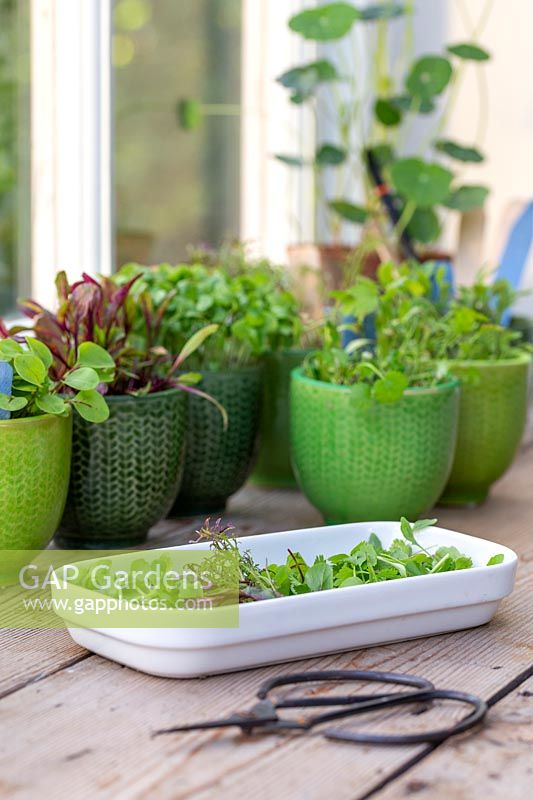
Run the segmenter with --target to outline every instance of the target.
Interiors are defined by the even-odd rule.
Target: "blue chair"
[[[528,203],[513,225],[500,260],[500,264],[496,274],[496,279],[507,279],[515,290],[522,288],[524,274],[533,240],[533,201]],[[501,323],[509,325],[513,315],[511,310],[507,310]]]
[[[432,285],[432,291],[431,298],[435,304],[441,299],[440,294],[440,288],[437,282],[436,275],[437,270],[442,267],[444,268],[444,281],[449,287],[449,297],[453,297],[455,290],[455,282],[452,262],[448,259],[439,259],[432,262],[428,262],[432,267],[431,281]]]
[[[0,362],[0,392],[9,395],[11,394],[13,373],[11,365],[5,362]],[[6,411],[0,410],[0,420],[9,418],[10,414]]]
[[[533,242],[533,201],[531,201],[519,215],[512,227],[501,257],[495,279],[506,279],[517,292],[523,285],[524,274]],[[445,281],[450,285],[452,297],[455,290],[455,283],[452,263],[448,260],[437,260],[431,263],[435,270],[441,266],[445,268]],[[368,317],[364,324],[363,337],[371,339],[375,339],[375,322],[373,317]],[[347,330],[342,332],[342,346],[345,347],[354,340],[361,337],[354,331]],[[432,301],[437,302],[440,298],[440,291],[433,273],[432,278]],[[513,317],[513,312],[510,308],[504,315],[502,319],[502,324],[509,326]],[[347,316],[342,320],[346,324],[352,324],[356,319],[352,316]],[[533,320],[525,327],[531,327],[533,336]]]
[[[376,337],[375,322],[375,315],[371,314],[364,319],[361,333],[348,329],[341,331],[341,345],[344,350],[352,341],[363,338],[374,341]],[[356,323],[356,317],[352,315],[344,315],[342,321],[342,325],[352,325]]]

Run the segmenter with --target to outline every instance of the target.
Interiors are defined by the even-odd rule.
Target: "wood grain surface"
[[[245,738],[232,730],[152,738],[153,730],[190,720],[215,717],[251,705],[257,685],[266,677],[288,669],[287,664],[205,679],[181,681],[149,677],[87,653],[72,642],[65,631],[1,631],[0,636],[0,798],[161,798],[205,800],[241,797],[256,800],[354,800],[403,797],[519,800],[532,777],[527,751],[531,744],[531,699],[532,631],[531,596],[533,580],[533,450],[527,448],[483,508],[463,510],[436,509],[439,524],[506,544],[520,553],[517,587],[491,624],[477,629],[298,662],[297,669],[355,668],[410,672],[429,678],[438,686],[473,692],[493,702],[486,727],[437,747],[382,747],[332,743],[318,734]],[[227,516],[244,534],[320,525],[320,516],[299,493],[246,488],[232,500]],[[440,703],[429,711],[389,711],[382,719],[362,719],[356,724],[374,729],[405,731],[456,719],[458,711]],[[163,523],[151,533],[150,547],[190,541],[199,519]]]

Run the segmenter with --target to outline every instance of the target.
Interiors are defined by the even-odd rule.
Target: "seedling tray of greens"
[[[239,619],[237,626],[224,628],[140,628],[69,627],[69,614],[64,615],[74,641],[105,657],[154,675],[182,678],[202,676],[441,633],[474,627],[491,621],[502,599],[513,590],[517,559],[512,550],[489,541],[436,527],[433,520],[410,524],[404,519],[400,522],[353,523],[237,538],[221,523],[203,526],[199,542],[184,547],[192,550],[238,552],[240,591]],[[149,553],[138,554],[148,571],[152,560]]]

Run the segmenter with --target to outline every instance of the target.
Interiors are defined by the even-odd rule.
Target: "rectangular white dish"
[[[245,604],[240,607],[240,624],[238,628],[218,629],[161,628],[157,629],[107,629],[69,628],[70,635],[80,645],[102,656],[152,675],[181,678],[198,677],[420,637],[479,626],[491,620],[503,598],[512,592],[517,566],[517,554],[502,545],[433,526],[422,533],[424,546],[454,546],[472,558],[474,565],[471,569],[330,590]],[[386,547],[401,534],[397,521],[348,524],[260,535],[238,539],[241,549],[250,551],[258,564],[286,561],[287,548],[299,551],[311,563],[317,554],[329,555],[350,550],[374,531]],[[486,567],[486,563],[496,552],[505,555],[502,564]],[[197,544],[186,548],[206,549],[209,544]]]

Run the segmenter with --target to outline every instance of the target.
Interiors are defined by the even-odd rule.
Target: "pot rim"
[[[172,394],[187,394],[184,390],[173,386],[172,388],[159,391],[144,395],[138,396],[125,394],[117,395],[103,395],[104,399],[106,403],[125,402],[135,402],[152,399]]]
[[[436,384],[435,386],[421,387],[415,387],[405,390],[404,396],[415,396],[435,394],[443,390],[456,389],[460,387],[460,383],[459,379],[453,377],[444,383]],[[309,378],[303,374],[301,368],[297,368],[292,371],[292,376],[302,382],[311,384],[327,388],[332,391],[337,391],[345,393],[351,392],[352,386],[340,385]]]
[[[533,355],[524,351],[511,358],[503,359],[481,359],[477,360],[473,359],[449,359],[445,362],[452,367],[455,365],[459,366],[487,368],[514,366],[531,363]]]
[[[317,347],[285,347],[277,350],[273,350],[266,353],[265,354],[266,357],[291,355],[295,355],[306,354],[311,353],[318,349]]]
[[[66,416],[54,414],[44,413],[27,417],[12,418],[0,420],[0,428],[5,427],[9,427],[14,425],[29,424],[36,424],[46,419],[68,419],[71,415],[70,408],[68,413]]]
[[[263,366],[261,363],[251,364],[240,367],[213,369],[209,369],[187,370],[203,375],[207,375],[221,377],[230,377],[244,373],[262,372]]]

